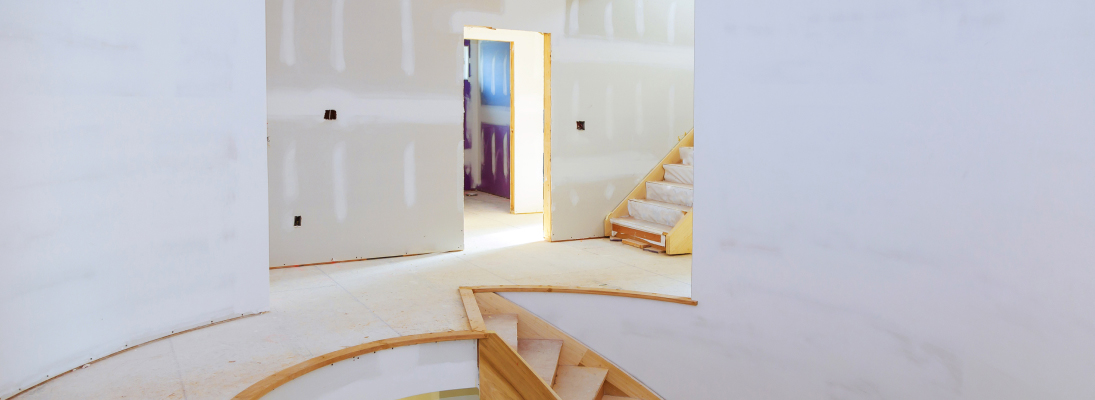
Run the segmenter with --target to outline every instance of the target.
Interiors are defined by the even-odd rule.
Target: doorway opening
[[[466,242],[472,241],[474,222],[467,219],[483,216],[476,213],[496,214],[489,218],[511,221],[527,232],[535,228],[539,240],[549,239],[551,222],[549,190],[550,184],[550,33],[497,29],[486,27],[464,27],[464,173]]]

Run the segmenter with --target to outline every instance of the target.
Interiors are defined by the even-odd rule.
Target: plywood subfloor
[[[71,398],[119,399],[147,398],[196,400],[229,398],[266,375],[312,357],[365,342],[403,335],[469,329],[457,290],[458,286],[515,284],[591,286],[653,292],[690,297],[691,256],[668,257],[641,251],[602,239],[553,243],[543,242],[542,214],[511,215],[508,200],[484,194],[465,198],[465,251],[276,270],[271,271],[271,312],[189,332],[130,350],[53,380],[20,396],[16,400]]]

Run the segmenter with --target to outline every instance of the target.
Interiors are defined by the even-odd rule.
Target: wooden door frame
[[[551,127],[552,105],[551,101],[552,97],[551,92],[551,33],[543,33],[544,39],[544,131],[543,174],[544,172],[544,187],[543,218],[544,236],[546,241],[551,242],[552,238],[551,185]]]

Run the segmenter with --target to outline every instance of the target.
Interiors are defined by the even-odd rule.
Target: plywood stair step
[[[596,400],[601,396],[604,383],[608,373],[608,369],[576,366],[559,366],[557,370],[556,382],[552,387],[562,400]]]
[[[689,207],[693,207],[694,189],[693,185],[666,181],[651,181],[646,183],[646,199],[676,204]]]
[[[604,395],[601,400],[636,400],[636,399],[629,397],[622,397],[618,396]]]
[[[683,218],[686,213],[691,211],[691,207],[661,201],[646,199],[630,199],[628,202],[628,212],[631,217],[672,227],[674,226]]]
[[[664,235],[671,231],[673,227],[671,226],[642,220],[628,216],[629,217],[611,218],[611,223],[625,227],[657,235]]]
[[[532,368],[534,372],[550,386],[554,383],[555,375],[562,349],[563,344],[563,340],[545,339],[518,339],[518,345],[517,352]]]
[[[519,351],[519,344],[517,334],[517,325],[518,321],[517,314],[484,314],[483,319],[488,331],[495,331],[502,339],[508,345],[515,351]]]
[[[680,147],[679,151],[679,155],[680,155],[682,159],[682,163],[686,165],[693,165],[694,159],[694,147]]]
[[[664,174],[663,180],[673,182],[694,185],[694,171],[693,166],[682,164],[663,164]]]

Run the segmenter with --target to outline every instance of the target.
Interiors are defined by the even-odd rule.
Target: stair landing
[[[556,383],[552,387],[562,400],[596,400],[601,393],[602,388],[608,372],[608,369],[574,366],[560,366],[557,371]]]

